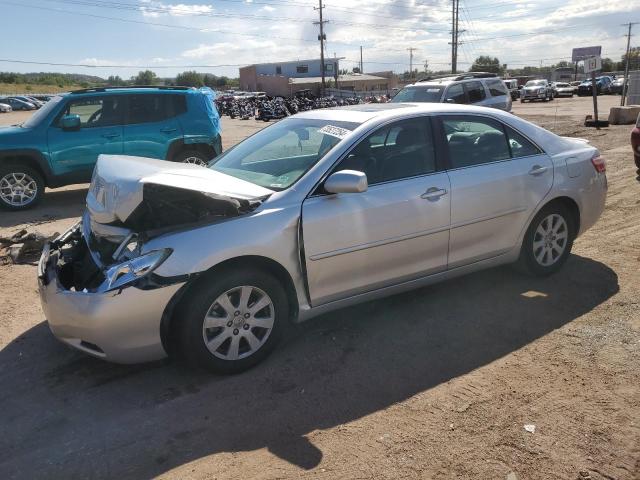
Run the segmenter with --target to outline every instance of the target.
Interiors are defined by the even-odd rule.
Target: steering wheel
[[[87,122],[88,125],[97,121],[101,115],[103,110],[101,107],[100,109],[94,112],[89,118]]]

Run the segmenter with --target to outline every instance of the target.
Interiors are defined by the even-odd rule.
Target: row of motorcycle
[[[216,99],[216,106],[220,114],[244,120],[254,119],[266,121],[281,119],[299,112],[318,109],[366,103],[382,103],[388,100],[375,97],[363,99],[356,97],[339,98],[331,97],[297,97],[289,98],[264,96],[244,98],[230,97],[220,97]]]

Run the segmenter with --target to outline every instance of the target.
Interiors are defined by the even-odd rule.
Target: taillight
[[[606,163],[603,157],[598,154],[591,159],[591,161],[597,173],[605,173],[606,171]]]

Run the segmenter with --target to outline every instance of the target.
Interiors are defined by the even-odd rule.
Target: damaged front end
[[[150,274],[172,254],[170,249],[144,251],[144,245],[151,239],[170,232],[206,225],[247,214],[255,210],[272,191],[218,172],[192,165],[172,164],[162,161],[136,157],[114,156],[101,156],[96,166],[87,197],[87,208],[82,220],[77,226],[51,244],[51,253],[55,253],[58,280],[64,288],[75,291],[94,292],[106,292],[136,283],[148,288],[153,287],[154,277]]]
[[[38,281],[42,307],[51,330],[58,339],[91,355],[121,363],[133,363],[158,359],[167,356],[161,338],[161,323],[163,316],[191,275],[168,277],[155,274],[157,268],[172,257],[172,248],[144,248],[149,240],[168,233],[226,220],[252,212],[272,191],[198,166],[169,164],[163,161],[121,156],[100,156],[87,197],[87,208],[81,222],[45,246],[38,267]]]

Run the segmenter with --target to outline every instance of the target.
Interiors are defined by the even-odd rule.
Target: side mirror
[[[365,192],[368,188],[368,181],[365,173],[359,171],[349,170],[344,170],[333,173],[325,182],[324,187],[325,191],[332,193],[358,193]]]
[[[62,129],[66,131],[70,131],[79,130],[81,125],[81,120],[79,114],[69,114],[71,115],[66,115],[61,118],[61,125]]]

